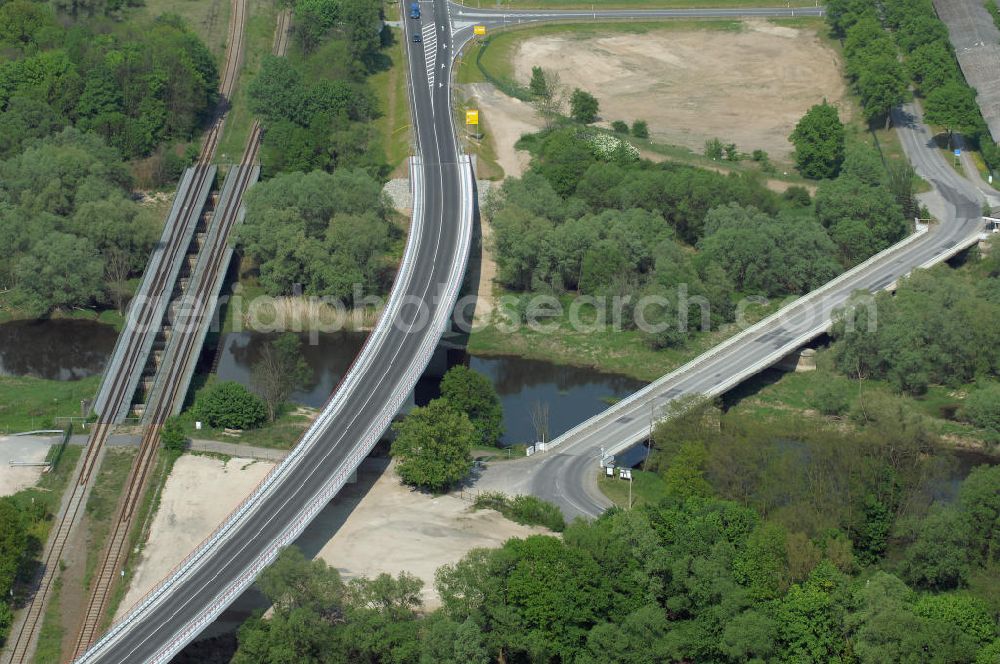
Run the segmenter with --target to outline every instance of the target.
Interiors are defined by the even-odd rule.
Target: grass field
[[[469,338],[468,351],[476,355],[508,355],[551,362],[559,364],[594,368],[605,372],[621,374],[641,380],[651,381],[671,371],[739,331],[734,324],[721,329],[696,334],[684,348],[652,349],[639,332],[632,330],[615,331],[610,327],[599,329],[576,329],[570,322],[571,295],[562,298],[563,312],[560,317],[542,321],[549,330],[535,330],[526,325],[520,325],[515,333],[505,332],[493,324],[472,332]],[[771,313],[780,303],[775,302],[767,307],[752,305],[745,313],[751,323]],[[580,311],[580,321],[586,324],[592,322],[591,312]]]
[[[225,164],[238,162],[243,152],[255,116],[248,107],[246,88],[259,71],[263,58],[271,52],[276,24],[277,9],[274,4],[265,0],[248,0],[248,16],[244,37],[244,59],[234,90],[230,109],[216,155],[216,162]]]
[[[505,172],[498,162],[496,147],[488,120],[481,113],[479,119],[478,132],[472,135],[465,126],[465,113],[467,109],[476,107],[471,100],[462,100],[455,104],[455,126],[459,127],[463,148],[470,154],[475,156],[476,160],[474,167],[476,178],[482,180],[502,180]]]
[[[631,506],[634,507],[645,504],[656,504],[668,495],[666,484],[658,474],[634,469],[631,490]],[[627,509],[629,505],[629,481],[617,478],[608,478],[601,476],[598,481],[599,488],[616,506]]]
[[[230,0],[145,0],[142,6],[132,10],[131,17],[150,20],[165,14],[173,14],[181,16],[190,29],[197,34],[210,50],[220,67],[222,66],[229,32],[228,27],[232,7]]]
[[[159,506],[159,499],[164,485],[179,455],[175,453],[168,453],[161,451],[156,460],[151,479],[146,487],[128,536],[129,544],[125,550],[131,552],[130,556],[131,560],[138,560],[145,541],[149,525]],[[119,577],[113,587],[102,622],[102,630],[111,624],[128,589],[136,569],[136,565],[127,565],[123,576]]]
[[[7,433],[48,428],[53,428],[53,418],[58,416],[67,417],[79,417],[81,413],[80,400],[93,398],[97,392],[101,376],[93,376],[76,381],[59,381],[25,377],[0,376],[0,433]]]
[[[411,118],[408,105],[406,52],[405,44],[401,44],[402,36],[401,30],[392,28],[393,43],[383,49],[383,53],[391,62],[390,68],[373,75],[370,82],[377,95],[382,115],[375,122],[376,129],[382,140],[382,147],[388,164],[396,176],[404,176],[403,170],[406,158],[412,153],[412,137]]]
[[[95,482],[85,508],[89,525],[87,542],[88,546],[86,564],[83,580],[83,586],[89,590],[93,575],[104,549],[106,539],[115,517],[119,500],[128,477],[137,451],[136,447],[109,447],[102,462],[99,475]]]
[[[64,592],[71,596],[80,597],[86,598],[91,578],[102,553],[111,524],[116,512],[117,504],[136,452],[135,448],[111,448],[106,453],[85,508],[84,524],[86,528],[86,561],[82,570],[77,567],[63,567],[56,583],[59,591],[50,598],[42,624],[35,663],[52,664],[63,661],[63,646],[67,631],[77,629],[80,618],[77,612],[82,610],[83,606],[62,606]],[[83,447],[68,446],[65,452],[75,451],[78,456]],[[67,464],[71,473],[73,468]]]

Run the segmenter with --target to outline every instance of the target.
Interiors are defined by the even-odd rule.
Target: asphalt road
[[[672,399],[693,394],[720,394],[733,386],[735,379],[749,372],[766,357],[794,350],[796,339],[827,324],[833,311],[858,290],[875,291],[883,289],[913,269],[948,251],[981,229],[981,193],[978,186],[961,177],[944,159],[932,142],[930,133],[917,116],[919,111],[911,104],[895,113],[895,120],[905,152],[918,174],[931,183],[940,196],[940,224],[932,227],[925,235],[830,291],[814,303],[792,308],[787,316],[728,349],[693,367],[661,385],[648,387],[635,402],[621,408],[613,407],[581,426],[582,430],[569,432],[555,449],[524,460],[522,468],[508,467],[504,472],[515,474],[519,472],[530,478],[524,485],[529,492],[559,505],[568,517],[598,515],[611,504],[596,487],[602,450],[618,450],[642,440],[648,435],[651,417],[660,415],[665,404]]]
[[[346,464],[350,456],[384,416],[386,407],[400,391],[407,393],[423,369],[418,358],[421,345],[431,331],[428,325],[410,325],[416,307],[404,307],[400,316],[379,345],[364,372],[323,437],[294,468],[275,484],[265,503],[239,523],[195,572],[178,580],[172,590],[121,631],[109,648],[98,644],[80,661],[108,664],[164,661],[197,634],[182,635],[193,619],[216,601],[221,590],[236,582],[265,547],[274,540]],[[412,269],[404,283],[396,284],[412,302],[426,303],[428,313],[451,305],[446,293],[453,266],[466,260],[460,253],[461,168],[449,110],[449,86],[429,83],[431,71],[436,83],[450,80],[451,57],[435,57],[432,70],[427,69],[423,43],[412,43],[409,33],[420,24],[406,22],[414,117],[426,185],[423,232]],[[426,10],[422,25],[447,26],[447,5],[441,1],[421,3]],[[450,31],[437,29],[435,47],[446,54],[450,47]]]
[[[409,390],[421,370],[419,352],[428,334],[427,326],[410,325],[407,316],[400,316],[363,366],[356,366],[358,381],[344,396],[330,426],[303,458],[273,485],[265,503],[236,524],[194,571],[178,578],[167,592],[124,626],[113,640],[98,643],[81,661],[105,664],[164,661],[194,637],[205,616],[237,596],[220,594],[247,576],[252,563],[293,522],[308,512],[314,497],[323,493],[335,475],[349,467],[378,422],[382,421],[401,389]],[[456,33],[449,31],[449,12],[458,11],[443,0],[424,0],[422,21],[403,21],[409,51],[412,109],[425,182],[424,225],[413,269],[395,285],[412,302],[425,302],[431,314],[451,305],[447,293],[452,267],[466,259],[460,252],[461,168],[452,124],[449,83],[454,46],[471,34],[471,21],[483,18],[466,13],[455,17]],[[593,514],[603,509],[603,501],[593,487],[599,447],[648,427],[649,404],[644,404],[634,413],[626,413],[601,429],[568,443],[535,464],[534,492],[564,505],[569,513]],[[965,197],[960,183],[950,182],[947,168],[939,174],[941,191],[957,207],[955,218],[889,265],[872,270],[856,287],[882,286],[973,228],[969,216],[978,213],[978,204]],[[759,355],[794,332],[794,325],[809,324],[797,319],[759,339],[679,380],[676,390],[703,392],[750,355]],[[684,15],[673,12],[611,12],[614,18],[738,16],[780,16],[773,11],[684,10]],[[917,148],[931,171],[941,157]],[[832,295],[821,312],[807,318],[813,322],[840,302]],[[554,12],[521,16],[522,20],[552,20]],[[414,44],[412,34],[420,29],[423,41]],[[404,309],[412,320],[414,309]]]

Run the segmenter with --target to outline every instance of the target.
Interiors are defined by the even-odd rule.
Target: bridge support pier
[[[817,351],[812,348],[804,348],[792,352],[780,360],[774,367],[787,372],[803,372],[814,371],[817,369],[815,356]]]

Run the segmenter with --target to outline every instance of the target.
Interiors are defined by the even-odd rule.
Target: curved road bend
[[[449,86],[451,57],[435,57],[432,69],[427,68],[423,45],[411,42],[409,31],[416,29],[416,20],[407,24],[412,105],[425,185],[422,231],[407,251],[413,253],[412,268],[399,274],[394,287],[406,298],[397,319],[384,321],[384,337],[376,330],[370,339],[370,356],[356,362],[342,384],[345,394],[339,395],[328,428],[319,419],[309,432],[319,438],[298,461],[277,477],[260,504],[233,525],[190,571],[176,574],[168,590],[133,613],[77,661],[98,664],[125,664],[166,662],[198,633],[252,582],[261,556],[291,523],[315,516],[309,510],[337,476],[351,471],[379,437],[422,372],[428,358],[423,354],[428,340],[436,346],[438,331],[426,323],[413,324],[415,306],[406,306],[406,301],[424,303],[428,314],[449,316],[454,302],[453,284],[463,277],[472,222],[463,215],[463,177],[450,110]],[[438,51],[447,54],[451,40],[445,1],[425,2],[423,26],[433,23]]]
[[[814,302],[790,305],[780,319],[711,357],[701,356],[672,374],[668,379],[650,386],[558,438],[555,449],[516,463],[497,478],[487,478],[490,488],[507,479],[519,489],[558,504],[569,517],[598,515],[611,504],[597,488],[598,460],[602,449],[617,452],[646,439],[654,412],[658,415],[669,400],[689,394],[720,395],[757,371],[768,358],[776,360],[800,346],[802,336],[816,336],[827,327],[834,309],[840,306],[857,290],[880,291],[915,268],[939,261],[981,230],[981,192],[978,186],[958,175],[935,147],[915,105],[909,103],[892,114],[906,154],[917,173],[932,185],[938,197],[940,224],[868,268],[832,288]]]
[[[303,515],[310,517],[310,497],[321,493],[334,472],[343,472],[354,448],[373,433],[371,422],[380,422],[391,409],[378,406],[395,399],[399,384],[415,379],[422,361],[413,359],[420,345],[419,331],[398,324],[390,326],[385,338],[372,348],[372,358],[351,370],[358,382],[335,411],[337,429],[316,431],[321,442],[308,450],[303,459],[274,482],[264,504],[236,524],[213,548],[204,550],[204,557],[195,569],[177,576],[169,589],[128,617],[111,638],[104,638],[80,661],[110,663],[166,661],[238,595],[238,588],[247,586],[261,555],[288,524]],[[453,50],[446,0],[424,1],[424,29],[433,18],[434,43],[426,50],[427,38],[419,45],[410,41],[416,22],[405,20],[411,79],[411,100],[427,192],[423,208],[427,227],[414,250],[417,259],[411,275],[400,276],[395,288],[431,304],[433,312],[440,309],[434,299],[445,293],[451,266],[465,261],[460,229],[461,173],[451,121],[449,83]],[[584,502],[593,498],[586,490],[587,469],[557,460],[570,455],[590,462],[586,444],[567,445],[535,466],[555,471],[555,481],[541,479],[550,473],[536,473],[536,484],[551,484],[549,491],[584,489],[584,495],[567,493],[582,513],[593,513],[599,506]],[[471,33],[471,25],[459,27],[462,33]],[[598,447],[601,440],[589,440]]]

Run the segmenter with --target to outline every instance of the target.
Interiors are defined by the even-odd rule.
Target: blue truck
[[[420,19],[420,7],[418,2],[413,2],[410,6],[410,17],[413,19]]]

